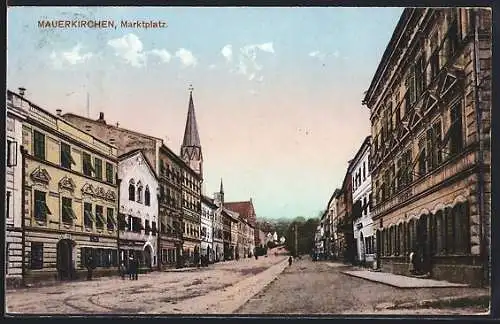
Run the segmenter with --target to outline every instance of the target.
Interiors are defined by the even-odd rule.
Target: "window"
[[[17,164],[17,142],[9,140],[7,140],[7,166],[9,167],[16,166]]]
[[[87,176],[91,176],[94,169],[91,162],[91,156],[87,153],[83,152],[82,154],[82,158],[83,174]]]
[[[113,165],[111,164],[112,163],[106,162],[106,182],[113,184],[111,183],[115,182],[113,180]]]
[[[462,106],[460,102],[452,107],[450,114],[451,119],[452,123],[450,127],[449,133],[450,139],[450,154],[453,155],[457,154],[462,151],[463,145],[463,141],[462,118]]]
[[[416,100],[416,76],[415,65],[412,65],[409,70],[406,78],[405,85],[406,85],[405,104],[406,113],[408,113],[411,109]]]
[[[43,267],[43,243],[39,242],[31,242],[31,252],[30,261],[31,269],[42,269]]]
[[[34,216],[36,220],[41,221],[46,221],[47,219],[47,215],[51,215],[51,213],[46,203],[46,194],[47,193],[36,190],[35,191],[34,197],[35,201],[35,214]]]
[[[163,176],[165,172],[165,168],[164,161],[162,160],[160,160],[160,176]]]
[[[133,179],[131,179],[129,183],[129,189],[128,187],[129,195],[129,200],[131,201],[135,201],[135,184]]]
[[[453,209],[454,227],[454,244],[456,253],[465,254],[469,253],[469,232],[470,230],[468,213],[467,212],[468,206],[465,202],[457,205]]]
[[[94,161],[94,168],[95,178],[99,180],[102,180],[102,160],[98,158],[95,158]]]
[[[45,135],[35,130],[33,133],[33,140],[34,144],[33,149],[33,153],[35,157],[41,159],[45,160]]]
[[[145,220],[145,234],[149,234],[150,230],[151,232],[150,222],[149,220]]]
[[[76,164],[73,159],[71,155],[71,148],[68,144],[61,142],[60,151],[60,159],[61,167],[65,168],[70,169],[72,164]]]
[[[137,201],[138,203],[142,203],[142,190],[143,188],[139,181],[137,191]]]
[[[438,35],[436,31],[431,37],[430,40],[430,46],[432,50],[431,55],[429,59],[430,69],[430,80],[433,80],[437,73],[438,75],[440,62],[439,61],[439,54]]]
[[[422,54],[417,60],[415,64],[415,90],[416,94],[414,94],[418,97],[425,89],[426,84],[425,79],[425,56]]]
[[[153,221],[152,224],[152,234],[155,235],[156,235],[157,231],[157,227],[156,222]]]
[[[6,194],[6,218],[10,218],[10,204],[11,198],[10,200],[12,192],[11,191],[7,191]]]
[[[441,121],[437,121],[430,129],[427,130],[427,140],[428,162],[428,166],[429,170],[433,169],[440,165],[442,162],[441,147],[440,149],[441,143]]]
[[[363,181],[365,181],[366,177],[366,164],[367,163],[363,162]]]
[[[103,206],[97,205],[95,206],[96,220],[96,227],[102,229],[104,226],[105,221],[103,215]]]
[[[419,153],[418,162],[419,166],[418,171],[419,171],[419,175],[422,176],[426,174],[426,155],[425,138],[422,138],[419,142]]]
[[[457,52],[459,45],[459,34],[457,18],[454,18],[450,25],[448,32],[447,39],[447,45],[448,50],[447,53],[448,59],[450,59],[454,57],[454,56]]]
[[[150,187],[146,186],[145,193],[145,204],[146,206],[150,206],[150,193],[149,188]]]
[[[89,228],[92,228],[93,223],[95,220],[95,219],[92,213],[92,204],[90,203],[85,202],[84,205],[84,225]]]
[[[113,230],[116,223],[114,217],[114,209],[112,208],[107,208],[107,229],[109,230]]]
[[[72,198],[62,197],[62,219],[63,223],[73,223],[73,220],[77,219],[77,218],[72,208]]]

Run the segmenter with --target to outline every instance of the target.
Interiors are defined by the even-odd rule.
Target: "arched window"
[[[135,201],[135,183],[133,179],[131,179],[129,183],[129,200],[131,201]]]
[[[435,216],[436,228],[436,254],[443,254],[444,252],[444,245],[445,235],[446,233],[444,224],[443,219],[443,210],[438,210]]]
[[[466,203],[460,203],[453,208],[454,225],[455,241],[455,252],[462,254],[466,254],[469,253],[469,233],[470,231],[468,214],[467,210],[468,206]]]
[[[392,239],[393,237],[393,227],[392,224],[389,228],[388,235],[388,255],[391,256],[393,251],[392,249],[393,245]]]
[[[146,206],[150,206],[150,191],[148,186],[146,186],[145,191],[145,204]]]
[[[142,203],[142,192],[143,188],[141,182],[139,181],[137,185],[137,200],[135,200],[139,203]]]
[[[411,219],[408,226],[409,227],[408,232],[409,242],[409,253],[414,252],[415,248],[415,231],[414,226],[415,222],[414,219]]]
[[[454,234],[453,232],[455,227],[454,222],[455,220],[453,216],[452,209],[450,208],[446,208],[445,211],[445,221],[446,227],[445,234],[446,232],[445,241],[445,248],[446,254],[450,254],[455,252],[454,239]]]
[[[398,226],[398,253],[399,255],[403,255],[405,254],[404,247],[404,234],[403,225],[401,222]]]

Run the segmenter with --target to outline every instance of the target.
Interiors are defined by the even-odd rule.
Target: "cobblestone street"
[[[68,282],[48,287],[8,290],[6,294],[7,313],[48,314],[156,314],[231,313],[246,302],[254,294],[262,289],[280,273],[286,264],[286,256],[274,256],[261,257],[257,260],[251,258],[214,264],[208,267],[183,271],[154,272],[140,276],[138,281],[123,280],[118,277],[99,278],[92,281]]]
[[[348,276],[339,272],[351,268],[343,265],[324,262],[312,262],[310,258],[305,257],[285,269],[281,275],[263,290],[247,302],[244,306],[236,311],[240,314],[379,314],[407,314],[452,315],[457,314],[470,315],[488,311],[486,309],[471,307],[448,309],[417,308],[413,309],[388,309],[390,305],[405,303],[413,303],[424,300],[441,298],[451,296],[478,295],[488,294],[488,290],[477,288],[427,288],[401,289],[355,277]]]

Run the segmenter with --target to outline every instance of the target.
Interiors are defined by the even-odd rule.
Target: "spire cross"
[[[193,84],[190,84],[188,89],[191,93],[194,89],[193,86],[191,85]]]

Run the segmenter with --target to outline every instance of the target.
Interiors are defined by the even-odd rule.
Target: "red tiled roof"
[[[240,217],[247,221],[252,225],[254,225],[255,221],[252,211],[253,211],[253,205],[251,201],[245,201],[241,202],[232,202],[224,203],[224,206],[228,209],[233,211],[239,213]]]

